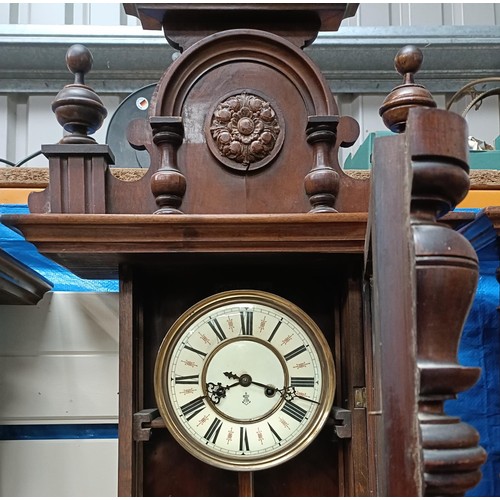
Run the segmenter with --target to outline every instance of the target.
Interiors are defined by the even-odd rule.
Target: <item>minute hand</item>
[[[281,395],[285,400],[290,401],[296,398],[297,398],[317,404],[320,404],[319,401],[313,400],[307,397],[297,394],[295,387],[291,386],[288,386],[279,391]]]

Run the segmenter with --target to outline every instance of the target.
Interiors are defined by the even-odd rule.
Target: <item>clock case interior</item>
[[[141,266],[134,268],[134,279],[130,282],[134,306],[132,318],[141,318],[141,323],[136,323],[137,351],[147,353],[138,381],[142,391],[142,408],[155,408],[154,382],[154,367],[159,346],[169,328],[179,316],[195,303],[218,292],[239,289],[252,289],[270,292],[285,298],[300,307],[317,323],[331,348],[337,372],[336,406],[346,406],[354,400],[353,387],[365,387],[364,327],[361,299],[363,285],[361,256],[350,256],[315,254],[275,255],[178,256],[182,265],[166,261],[161,268]],[[364,468],[367,472],[368,451],[366,447],[362,457],[356,454],[356,468],[353,463],[350,470],[345,458],[358,439],[362,444],[366,435],[366,410],[361,408],[353,422],[354,440],[343,442],[335,434],[333,420],[329,420],[312,444],[297,456],[281,465],[254,473],[254,495],[259,496],[292,496],[296,495],[337,496],[344,493],[349,475],[360,474]],[[144,473],[143,492],[145,496],[199,496],[209,491],[212,496],[239,496],[238,473],[221,469],[202,463],[187,452],[176,442],[166,429],[153,429],[150,439],[142,444],[141,460]],[[308,477],[307,483],[298,479]]]

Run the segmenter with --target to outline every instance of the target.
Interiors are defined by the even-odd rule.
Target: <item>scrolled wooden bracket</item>
[[[153,134],[153,142],[160,149],[161,155],[161,167],[151,176],[151,189],[159,208],[153,213],[158,214],[179,214],[183,213],[179,208],[182,202],[186,189],[186,178],[180,171],[177,164],[177,151],[183,141],[184,135],[184,130],[182,118],[173,116],[169,117],[155,116],[150,118],[150,124]]]
[[[330,160],[330,155],[336,141],[337,133],[337,127],[339,123],[339,116],[309,116],[306,132],[307,141],[313,148],[314,159],[312,168],[305,178],[305,190],[309,198],[313,208],[309,211],[313,213],[330,212],[338,212],[334,207],[339,189],[339,174],[332,168]]]
[[[480,374],[480,369],[460,366],[456,360],[462,330],[474,297],[479,275],[478,258],[472,246],[464,236],[437,220],[455,207],[466,196],[470,186],[467,144],[467,124],[460,115],[436,108],[436,104],[428,90],[414,82],[414,74],[418,71],[423,60],[423,53],[415,46],[406,46],[395,57],[395,67],[404,77],[404,82],[389,94],[379,111],[387,127],[394,132],[404,133],[404,145],[413,176],[412,181],[410,214],[415,264],[416,287],[417,367],[420,380],[418,392],[418,419],[421,436],[423,464],[423,490],[425,495],[460,496],[478,483],[481,477],[480,467],[486,459],[486,451],[479,446],[479,435],[471,426],[445,414],[444,403],[475,384]]]
[[[424,490],[426,495],[462,495],[478,483],[481,477],[480,467],[486,459],[486,452],[479,444],[479,435],[471,426],[444,413],[444,402],[475,384],[480,374],[480,369],[460,366],[457,361],[458,347],[463,327],[473,300],[479,275],[478,259],[473,247],[464,236],[445,225],[437,222],[437,217],[445,214],[465,197],[469,187],[467,156],[467,127],[464,119],[455,113],[429,108],[414,108],[409,111],[406,127],[408,149],[412,162],[413,180],[411,210],[412,227],[415,255],[417,287],[417,365],[420,376],[420,386],[418,402],[418,416],[422,439],[424,471]]]

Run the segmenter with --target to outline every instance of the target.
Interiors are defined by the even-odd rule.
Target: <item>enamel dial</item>
[[[297,455],[312,441],[321,429],[332,407],[335,388],[335,374],[331,351],[320,329],[307,314],[291,302],[270,293],[252,290],[237,290],[214,295],[193,306],[178,319],[167,333],[159,349],[155,367],[155,393],[160,413],[173,436],[186,450],[199,459],[214,466],[234,470],[258,470],[277,465]]]

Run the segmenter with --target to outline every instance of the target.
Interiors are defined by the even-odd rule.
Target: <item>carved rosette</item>
[[[284,123],[276,106],[271,104],[268,99],[248,92],[243,92],[227,97],[217,105],[209,117],[210,121],[207,136],[207,143],[214,156],[226,166],[234,170],[245,172],[257,170],[266,166],[275,158],[281,148],[284,137]]]

